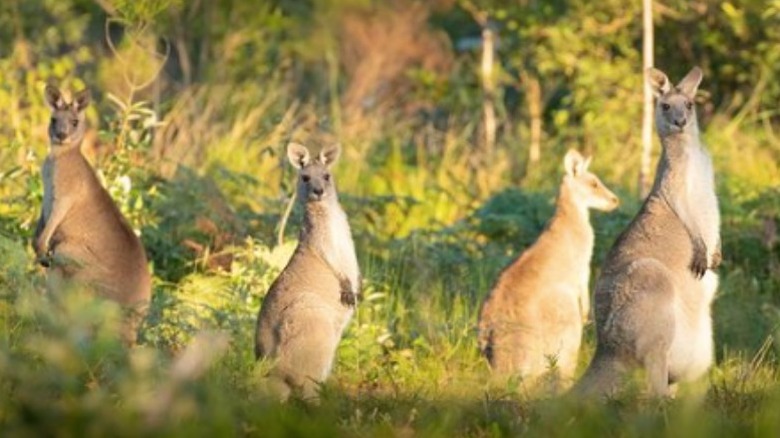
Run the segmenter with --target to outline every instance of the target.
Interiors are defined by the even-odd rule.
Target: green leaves
[[[138,26],[143,26],[154,22],[161,13],[166,10],[172,8],[180,8],[183,4],[185,0],[115,0],[112,3],[115,8],[117,13],[125,23]]]

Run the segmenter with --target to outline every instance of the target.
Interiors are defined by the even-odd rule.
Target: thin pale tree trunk
[[[643,81],[644,87],[643,100],[642,145],[640,171],[638,184],[639,194],[641,198],[645,198],[649,192],[650,178],[653,125],[653,115],[654,111],[652,91],[648,82],[644,77],[644,71],[653,66],[653,45],[654,47],[653,36],[652,0],[643,0]]]
[[[525,86],[530,120],[530,137],[528,169],[530,170],[536,166],[540,160],[541,156],[542,118],[542,97],[541,88],[539,80],[536,76],[529,74],[524,74],[523,81]]]
[[[482,51],[481,74],[484,92],[483,105],[485,144],[485,152],[488,159],[492,156],[495,143],[497,125],[494,102],[495,91],[494,68],[495,38],[494,31],[490,28],[488,23],[485,23],[482,31]]]

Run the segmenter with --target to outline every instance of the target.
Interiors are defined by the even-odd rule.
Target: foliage
[[[656,63],[676,79],[697,63],[706,71],[698,104],[704,140],[714,159],[721,205],[724,261],[714,315],[718,364],[704,381],[682,388],[678,400],[648,400],[636,386],[605,404],[584,404],[556,394],[551,388],[529,389],[516,379],[496,381],[477,352],[474,326],[479,305],[501,269],[538,236],[553,211],[563,152],[572,147],[594,155],[592,168],[623,201],[618,212],[592,214],[596,238],[591,277],[596,277],[603,256],[642,203],[634,197],[639,149],[641,9],[622,0],[371,2],[363,0],[179,1],[11,0],[0,5],[0,73],[0,229],[0,429],[3,435],[298,435],[579,436],[778,435],[780,398],[777,358],[780,321],[780,143],[777,139],[780,61],[779,1],[655,2]],[[279,229],[295,183],[283,148],[291,138],[316,148],[341,141],[344,155],[334,171],[343,205],[348,212],[365,281],[362,301],[339,349],[337,362],[318,408],[296,401],[282,407],[264,392],[263,377],[270,364],[253,358],[254,323],[263,296],[295,247],[301,212],[295,209],[287,228]],[[155,288],[151,312],[141,332],[142,347],[126,351],[114,335],[119,309],[77,289],[49,296],[29,245],[43,196],[40,165],[47,151],[47,120],[41,89],[49,81],[73,90],[88,87],[96,98],[86,115],[92,127],[83,150],[148,250]],[[495,98],[499,125],[494,157],[478,155],[483,93],[479,73],[481,23],[475,13],[498,33]],[[541,161],[533,164],[528,156],[532,102],[541,105]],[[588,325],[582,362],[593,353],[593,327]]]

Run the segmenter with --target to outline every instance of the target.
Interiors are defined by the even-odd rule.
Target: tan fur
[[[656,122],[663,148],[653,189],[635,219],[617,240],[605,262],[595,290],[595,308],[598,344],[592,363],[575,389],[582,394],[609,394],[618,389],[623,371],[638,367],[646,369],[650,390],[658,396],[670,395],[671,383],[695,379],[707,371],[713,359],[712,326],[710,308],[717,286],[717,276],[712,270],[720,261],[719,215],[711,162],[699,139],[693,100],[702,73],[696,67],[673,89],[663,73],[654,69],[648,70],[648,77],[657,93]]]
[[[561,377],[568,381],[575,372],[583,325],[588,318],[590,305],[588,286],[594,234],[589,222],[588,207],[612,211],[618,204],[618,198],[602,184],[595,175],[586,171],[589,160],[585,161],[575,150],[567,154],[565,165],[567,173],[561,185],[555,213],[545,230],[534,244],[503,271],[481,309],[479,325],[480,348],[495,371],[501,374],[518,373],[526,379],[533,379],[550,369],[551,362],[555,362]]]
[[[54,289],[64,282],[74,282],[92,288],[100,295],[117,302],[125,308],[128,314],[123,329],[123,337],[128,344],[135,343],[137,329],[146,313],[151,294],[151,281],[145,253],[142,244],[116,206],[107,191],[103,188],[93,170],[79,150],[84,128],[83,110],[88,102],[88,95],[69,104],[64,101],[56,88],[48,86],[47,99],[52,107],[53,115],[50,128],[51,150],[43,165],[44,199],[36,233],[34,246],[40,261],[47,269],[48,282]]]
[[[354,310],[355,299],[359,291],[361,281],[353,242],[346,215],[339,204],[335,185],[329,171],[338,154],[338,149],[326,149],[313,161],[304,147],[293,143],[288,146],[288,156],[295,167],[299,168],[298,197],[305,207],[305,215],[298,245],[289,263],[272,285],[265,298],[258,316],[255,349],[256,357],[274,359],[275,363],[270,376],[270,383],[281,398],[286,399],[293,392],[300,391],[304,399],[317,399],[319,386],[329,375],[337,346]]]

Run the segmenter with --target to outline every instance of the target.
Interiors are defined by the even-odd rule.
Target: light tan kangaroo
[[[647,76],[656,96],[656,126],[663,147],[653,188],[637,216],[617,240],[606,259],[595,289],[595,316],[597,328],[597,349],[588,369],[574,391],[586,395],[607,395],[618,390],[623,371],[640,367],[646,370],[651,392],[658,396],[670,396],[673,382],[693,380],[705,373],[714,358],[710,308],[717,286],[717,276],[712,270],[720,263],[719,215],[711,161],[700,140],[694,102],[695,93],[702,78],[702,71],[695,66],[676,87],[672,87],[666,75],[657,69],[648,69]]]
[[[55,289],[64,282],[75,282],[87,286],[103,297],[116,301],[125,309],[126,315],[122,330],[123,341],[131,345],[135,343],[138,328],[145,315],[151,295],[151,279],[143,246],[80,151],[85,129],[84,111],[90,100],[88,89],[76,93],[72,102],[66,102],[61,93],[56,87],[50,85],[45,88],[45,99],[53,112],[49,126],[50,152],[43,164],[44,200],[35,233],[34,247],[39,263],[46,267],[50,289]]]
[[[326,148],[313,159],[305,146],[290,142],[287,151],[289,160],[298,171],[297,196],[306,208],[298,245],[290,261],[268,291],[258,315],[255,352],[257,358],[270,358],[276,361],[269,377],[272,388],[285,401],[292,392],[300,392],[304,399],[317,399],[319,386],[329,375],[339,341],[353,313],[361,282],[358,264],[347,216],[340,206],[334,179],[330,169],[340,153],[338,146]]]
[[[551,360],[555,361],[561,377],[567,381],[572,378],[576,367],[583,326],[588,319],[590,303],[589,290],[590,263],[594,241],[594,233],[589,221],[589,207],[609,212],[618,206],[619,200],[596,176],[588,171],[590,159],[585,160],[576,150],[569,150],[564,159],[565,175],[560,187],[555,214],[535,243],[503,271],[482,307],[479,322],[479,345],[493,369],[501,374],[519,373],[524,379],[534,379],[550,369]]]

